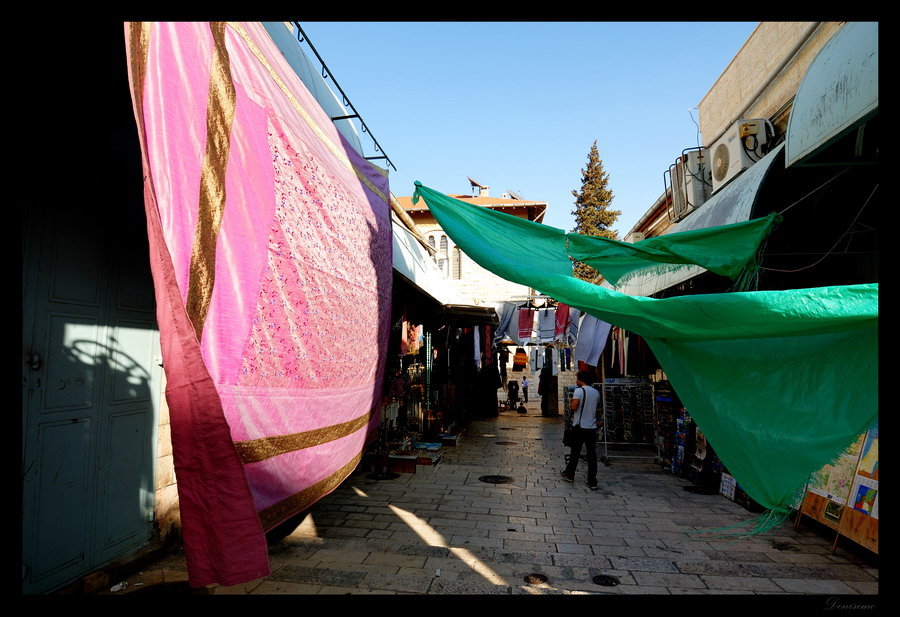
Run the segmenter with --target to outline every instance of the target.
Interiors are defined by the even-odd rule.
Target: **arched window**
[[[440,270],[447,276],[448,254],[448,239],[446,235],[442,235],[440,239],[440,247],[437,255],[438,259],[437,263]]]
[[[428,237],[427,235],[427,240],[428,244],[431,249],[435,249],[436,245],[435,243],[435,239],[433,235],[429,235]],[[432,258],[436,261],[437,261],[437,256],[434,250],[432,250],[431,253]]]
[[[453,247],[452,268],[452,278],[457,280],[461,280],[462,270],[462,253],[460,247]]]

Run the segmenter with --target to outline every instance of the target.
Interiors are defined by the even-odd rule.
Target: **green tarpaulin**
[[[775,216],[709,230],[672,234],[631,245],[574,234],[450,198],[417,182],[413,202],[422,197],[447,235],[478,264],[506,279],[529,286],[553,298],[645,338],[685,406],[742,488],[759,503],[776,513],[787,513],[809,475],[834,459],[877,418],[877,358],[878,284],[867,284],[781,291],[758,291],[673,297],[664,299],[630,296],[573,278],[571,257],[586,262],[608,277],[618,278],[661,264],[695,264],[735,279],[745,265],[752,268],[759,243],[775,222]]]

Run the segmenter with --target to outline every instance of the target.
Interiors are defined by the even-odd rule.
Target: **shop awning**
[[[824,46],[808,69],[795,98],[787,131],[785,166],[817,164],[816,155],[835,141],[855,129],[878,111],[878,22],[861,22],[847,24]]]
[[[670,233],[690,231],[742,222],[749,220],[760,188],[772,166],[773,162],[782,156],[784,146],[782,144],[740,175],[696,210],[671,229]],[[695,265],[688,265],[669,272],[657,273],[650,273],[633,277],[613,289],[634,296],[648,296],[683,282],[705,272],[705,268]],[[613,287],[607,283],[604,283],[604,287]]]
[[[450,315],[469,319],[475,322],[497,323],[498,319],[495,309],[491,306],[472,305],[464,302],[444,277],[427,251],[394,215],[392,222],[393,238],[393,268],[422,293],[431,298],[438,306],[435,310],[440,314],[446,316]]]

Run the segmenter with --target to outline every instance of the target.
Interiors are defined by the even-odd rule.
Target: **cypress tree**
[[[575,198],[575,209],[572,213],[575,218],[575,233],[592,236],[599,236],[615,239],[619,238],[617,232],[611,228],[622,212],[610,209],[614,194],[608,187],[609,175],[604,171],[595,140],[589,152],[587,166],[581,170],[582,178],[581,190],[571,192]],[[595,269],[583,263],[574,260],[573,272],[576,278],[592,282],[596,281],[600,275]]]

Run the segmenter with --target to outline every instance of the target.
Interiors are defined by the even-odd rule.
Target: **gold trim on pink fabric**
[[[230,70],[230,60],[225,41],[226,24],[222,22],[209,22],[214,44],[211,67],[206,120],[207,126],[207,138],[200,183],[199,209],[191,257],[186,309],[196,332],[198,340],[201,340],[202,332],[211,301],[215,278],[216,251],[218,236],[222,223],[226,199],[225,190],[226,168],[230,150],[230,138],[235,112],[236,93]]]
[[[134,101],[140,118],[143,118],[143,100],[150,33],[153,24],[146,22],[129,22],[130,49],[138,52],[132,56],[131,68],[132,72],[131,82],[135,90]],[[138,122],[138,129],[143,134],[143,122]]]
[[[317,429],[286,435],[268,437],[234,443],[240,459],[243,464],[248,464],[258,462],[283,454],[315,446],[347,436],[367,426],[373,417],[373,411],[371,410],[365,414],[353,420]]]
[[[337,488],[352,472],[358,464],[362,457],[362,451],[341,468],[322,480],[283,500],[259,512],[260,519],[264,529],[269,530],[293,515],[306,509],[322,497]]]

